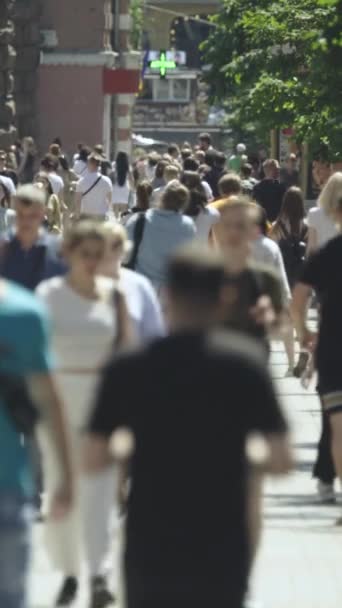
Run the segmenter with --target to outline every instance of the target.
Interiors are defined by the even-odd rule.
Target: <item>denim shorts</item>
[[[1,608],[27,608],[27,579],[30,556],[30,545],[32,514],[32,506],[21,496],[13,492],[0,490],[0,604]]]

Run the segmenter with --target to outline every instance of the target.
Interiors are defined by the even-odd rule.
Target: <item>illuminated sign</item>
[[[182,65],[186,65],[186,53],[183,51],[167,51],[164,50],[160,51],[149,51],[148,58],[148,64],[151,70],[158,70],[161,78],[165,78],[168,70],[173,70]]]

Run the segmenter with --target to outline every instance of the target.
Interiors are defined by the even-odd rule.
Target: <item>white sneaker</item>
[[[317,484],[317,488],[318,496],[321,502],[328,504],[331,504],[336,502],[336,498],[334,490],[334,486],[333,484],[325,483],[319,480]]]

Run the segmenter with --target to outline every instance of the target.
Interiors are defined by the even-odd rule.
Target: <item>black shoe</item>
[[[293,370],[293,375],[298,378],[301,378],[307,366],[309,359],[309,355],[307,352],[301,351],[303,352],[300,352],[298,361],[296,365]]]
[[[101,576],[97,576],[92,579],[91,599],[90,606],[92,608],[106,608],[114,604],[116,600],[113,594],[108,590],[107,585],[105,578]]]
[[[56,601],[56,606],[62,607],[62,606],[66,607],[71,605],[75,599],[77,595],[78,589],[78,580],[74,577],[66,577],[64,580],[63,585],[60,591]]]

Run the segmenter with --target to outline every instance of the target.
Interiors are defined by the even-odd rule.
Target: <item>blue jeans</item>
[[[27,580],[30,552],[30,536],[32,516],[32,509],[30,504],[22,497],[14,492],[0,490],[0,604],[1,608],[27,608]]]

